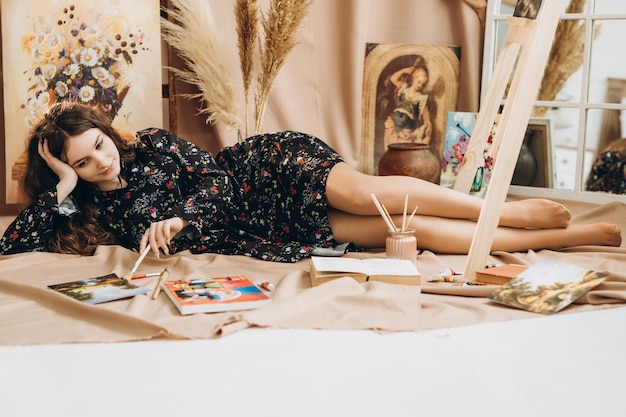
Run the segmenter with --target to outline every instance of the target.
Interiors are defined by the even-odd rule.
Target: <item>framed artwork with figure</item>
[[[438,164],[442,157],[447,113],[456,110],[458,99],[460,63],[460,47],[444,45],[422,45],[391,43],[367,43],[365,48],[364,71],[362,98],[362,141],[359,170],[369,174],[378,174],[378,163],[390,146],[396,144],[421,144],[430,152]]]
[[[160,0],[148,0],[95,2],[84,0],[50,2],[46,0],[0,0],[2,32],[2,92],[3,114],[1,130],[2,184],[0,198],[0,214],[15,214],[22,205],[18,183],[25,168],[25,141],[33,122],[53,104],[63,100],[78,100],[98,106],[108,114],[118,131],[130,134],[148,126],[163,126],[162,77],[162,62],[160,28]]]

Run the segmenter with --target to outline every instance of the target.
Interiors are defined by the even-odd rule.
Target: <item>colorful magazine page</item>
[[[148,288],[137,286],[114,274],[90,278],[67,282],[48,286],[51,289],[64,294],[87,304],[97,304],[132,297],[152,291]]]
[[[559,261],[546,259],[538,262],[508,282],[497,288],[489,298],[499,303],[533,312],[545,314],[551,314],[561,310],[582,296],[590,290],[608,278],[608,273],[591,271],[582,267]]]
[[[204,313],[251,309],[261,307],[271,303],[271,298],[245,276],[235,275],[212,278],[199,278],[175,280],[169,280],[163,283],[162,288],[181,314]]]

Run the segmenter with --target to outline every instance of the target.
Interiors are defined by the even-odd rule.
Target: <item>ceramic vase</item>
[[[408,229],[400,232],[390,231],[386,239],[386,258],[409,260],[416,263],[417,251],[417,241],[415,235],[415,230],[411,229]]]
[[[420,178],[433,183],[439,184],[441,170],[439,161],[431,151],[429,145],[416,143],[403,142],[389,144],[387,150],[381,157],[378,163],[378,175],[384,176],[389,175],[399,175],[410,176]]]

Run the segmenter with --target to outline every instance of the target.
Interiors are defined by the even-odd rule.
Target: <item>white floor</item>
[[[458,416],[609,417],[626,415],[626,308],[615,308],[588,313],[566,314],[531,319],[415,333],[379,334],[367,331],[330,331],[249,329],[218,340],[0,347],[0,417],[61,416],[180,416],[184,415],[229,416]]]

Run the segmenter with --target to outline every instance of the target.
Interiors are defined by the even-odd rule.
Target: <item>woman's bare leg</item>
[[[379,214],[371,198],[372,192],[382,202],[391,214],[403,214],[405,194],[409,196],[409,213],[418,205],[418,214],[458,219],[478,220],[483,203],[482,199],[415,178],[406,176],[373,176],[364,174],[343,163],[334,166],[329,175],[326,188],[329,205],[335,209],[354,214],[373,215]],[[529,199],[505,203],[501,213],[499,225],[520,228],[562,228],[567,226],[571,217],[569,211],[558,203],[544,199]]]
[[[585,245],[617,246],[621,245],[621,233],[617,226],[605,223],[597,223],[586,225],[571,225],[565,228],[539,229],[525,229],[506,227],[497,227],[491,249],[510,252],[545,249],[559,249],[572,246]],[[429,216],[415,216],[409,227],[415,229],[418,248],[432,251],[436,253],[465,254],[469,251],[477,223],[469,220],[453,219]],[[354,242],[358,247],[373,248],[384,247],[388,229],[379,215],[365,216],[357,215],[330,209],[329,214],[330,223],[335,239],[339,242]],[[401,224],[402,216],[395,216],[396,223]]]

